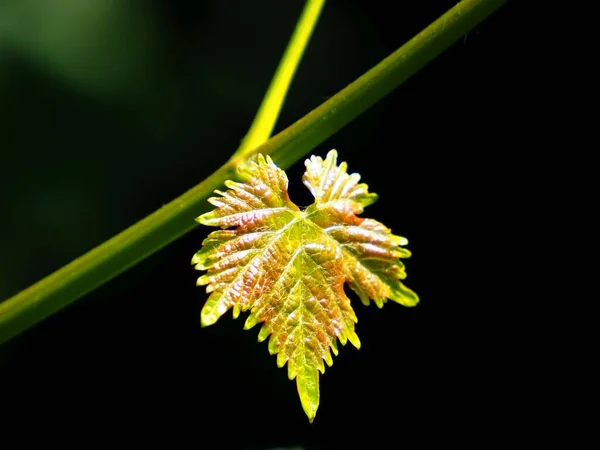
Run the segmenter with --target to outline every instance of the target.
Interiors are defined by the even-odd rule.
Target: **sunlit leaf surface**
[[[245,183],[227,181],[227,192],[215,191],[219,196],[209,200],[216,208],[196,219],[202,224],[222,228],[209,234],[192,260],[196,269],[208,271],[197,280],[210,295],[201,312],[202,326],[212,325],[231,308],[235,319],[241,312],[250,311],[243,328],[248,329],[259,323],[263,324],[258,336],[259,342],[269,338],[268,347],[270,354],[277,354],[277,366],[282,367],[287,363],[289,379],[295,379],[303,409],[311,422],[315,417],[319,402],[319,373],[332,364],[332,353],[337,356],[337,339],[344,345],[349,341],[358,349],[361,345],[354,328],[357,319],[344,289],[345,282],[366,305],[372,299],[380,308],[389,299],[406,306],[418,304],[418,296],[399,281],[407,277],[400,258],[408,258],[411,252],[401,247],[408,242],[376,220],[359,217],[365,207],[378,199],[360,179],[359,174],[348,174],[346,163],[337,164],[337,151],[331,150],[325,159],[314,156],[306,160],[303,181],[315,198],[315,202],[303,211],[290,201],[287,190],[288,177],[269,157],[259,156],[241,170]]]

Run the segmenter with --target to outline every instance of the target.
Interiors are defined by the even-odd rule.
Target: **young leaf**
[[[357,217],[378,198],[360,179],[359,174],[348,174],[346,162],[337,165],[337,151],[331,150],[325,159],[313,156],[305,162],[306,170],[303,181],[315,198],[315,203],[302,211],[289,198],[287,190],[288,180],[285,172],[277,167],[270,157],[261,155],[240,170],[246,182],[227,181],[228,190],[208,200],[217,208],[196,218],[201,224],[222,228],[209,234],[192,260],[196,269],[208,271],[197,280],[210,295],[201,312],[201,326],[212,325],[231,308],[234,318],[249,310],[244,329],[263,323],[257,339],[262,341],[269,337],[268,351],[277,355],[277,365],[282,368],[287,362],[289,380],[295,379],[302,406],[310,421],[314,419],[319,403],[319,373],[325,370],[324,362],[331,366],[333,361],[330,351],[337,355],[337,339],[344,345],[349,341],[358,349],[361,345],[354,328],[357,318],[344,291],[345,282],[368,305],[371,298],[379,308],[389,299],[406,306],[418,304],[418,296],[399,281],[407,276],[400,258],[408,258],[411,252],[401,247],[407,243],[406,239],[395,235],[379,221]]]

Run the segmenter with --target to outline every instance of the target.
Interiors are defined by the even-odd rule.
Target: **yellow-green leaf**
[[[400,258],[408,258],[411,252],[401,247],[408,242],[376,220],[360,218],[363,209],[377,199],[377,194],[370,193],[358,174],[348,174],[346,163],[337,164],[337,152],[331,149],[325,160],[314,156],[307,160],[303,181],[315,198],[315,203],[302,211],[288,198],[286,174],[269,158],[258,155],[256,160],[240,169],[247,182],[226,182],[227,190],[208,200],[217,208],[196,219],[203,224],[222,228],[209,234],[191,262],[199,270],[208,271],[197,280],[210,295],[201,312],[201,322],[204,327],[213,324],[231,308],[235,319],[241,312],[250,311],[245,323],[245,330],[262,323],[258,338],[260,342],[269,337],[268,351],[277,356],[277,366],[282,367],[287,363],[289,380],[295,379],[303,408],[311,423],[315,416],[319,402],[319,376],[333,361],[331,354],[337,355],[337,339],[344,345],[349,341],[358,349],[361,343],[355,332],[356,315],[344,290],[346,282],[366,305],[371,298],[380,308],[389,299],[406,306],[418,304],[418,296],[400,281],[407,276]]]

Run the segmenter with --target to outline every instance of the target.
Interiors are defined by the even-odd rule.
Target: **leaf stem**
[[[236,156],[250,152],[263,143],[270,137],[292,80],[326,0],[307,0],[305,6],[284,54],[249,131],[234,154]]]
[[[507,1],[503,0],[462,0],[398,50],[344,89],[301,119],[248,154],[238,154],[198,185],[139,222],[28,288],[0,304],[0,345],[108,281],[194,228],[197,224],[193,219],[210,208],[206,201],[228,179],[238,179],[236,168],[256,152],[270,155],[281,168],[287,168],[394,89]]]

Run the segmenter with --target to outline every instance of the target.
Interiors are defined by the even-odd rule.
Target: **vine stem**
[[[209,210],[208,199],[215,189],[221,188],[226,180],[238,178],[236,168],[257,153],[269,154],[279,166],[286,169],[402,83],[509,0],[462,0],[404,45],[362,76],[291,126],[248,153],[237,154],[201,183],[124,231],[11,298],[0,304],[0,344],[23,332],[144,259],[197,226],[194,218]]]
[[[278,117],[286,95],[294,75],[323,8],[325,0],[308,0],[305,5],[292,36],[253,122],[247,134],[233,156],[242,155],[250,152],[263,143],[270,137]]]

